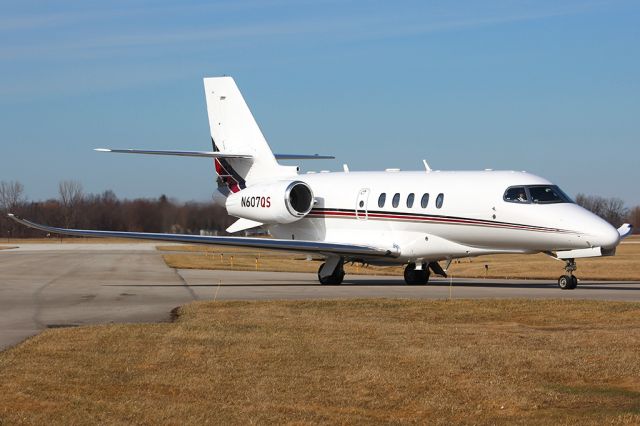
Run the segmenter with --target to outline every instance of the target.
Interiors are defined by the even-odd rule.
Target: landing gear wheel
[[[428,268],[424,264],[423,269],[419,270],[415,270],[415,264],[411,263],[405,267],[404,274],[405,283],[408,285],[424,285],[428,284],[430,273]]]
[[[572,289],[572,276],[566,275],[562,275],[558,280],[558,285],[560,289],[565,290]]]
[[[344,269],[341,267],[336,269],[333,274],[325,277],[320,276],[320,272],[325,265],[323,262],[318,269],[318,279],[321,285],[337,285],[341,284],[344,278],[345,274]]]
[[[578,280],[577,277],[572,275],[571,278],[571,287],[569,288],[573,289],[577,288],[578,284]]]
[[[578,278],[572,275],[562,275],[558,280],[558,285],[560,289],[565,290],[570,290],[575,289],[578,285]]]

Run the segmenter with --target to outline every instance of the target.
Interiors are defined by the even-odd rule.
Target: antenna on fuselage
[[[426,159],[424,159],[422,160],[425,168],[426,172],[431,172],[432,170],[428,163],[427,163]]]

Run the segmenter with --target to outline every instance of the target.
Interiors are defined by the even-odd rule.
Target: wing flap
[[[393,247],[385,248],[362,245],[314,241],[296,240],[223,236],[208,236],[177,234],[130,232],[68,229],[43,225],[19,218],[12,214],[8,214],[10,218],[23,225],[46,232],[78,236],[123,238],[152,240],[187,243],[245,247],[296,252],[328,253],[354,257],[399,257],[398,249]]]

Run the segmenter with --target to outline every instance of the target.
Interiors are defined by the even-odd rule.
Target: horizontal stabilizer
[[[245,247],[293,252],[316,253],[323,255],[335,254],[354,259],[389,257],[395,258],[399,256],[399,249],[395,247],[386,248],[363,245],[319,241],[297,240],[224,236],[209,236],[177,234],[133,232],[113,231],[85,230],[61,228],[43,225],[18,218],[12,214],[7,214],[11,219],[25,226],[51,233],[79,236],[141,239],[185,243]]]
[[[249,154],[228,154],[219,152],[205,151],[175,151],[153,150],[122,149],[121,149],[97,148],[94,151],[103,152],[137,154],[157,155],[176,156],[198,157],[217,158],[251,159],[253,156]]]
[[[318,160],[331,159],[335,159],[335,156],[320,155],[316,154],[311,155],[297,154],[274,154],[275,158],[279,160]]]
[[[128,149],[95,148],[94,151],[103,152],[133,154],[159,155],[172,156],[203,157],[210,158],[251,159],[255,157],[250,154],[232,154],[213,151],[184,151],[162,150],[150,150]],[[335,156],[330,156],[315,154],[311,155],[299,154],[274,154],[274,157],[279,160],[314,160],[335,159]]]

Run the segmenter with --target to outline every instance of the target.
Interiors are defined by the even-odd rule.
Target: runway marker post
[[[220,278],[218,285],[216,289],[216,292],[215,292],[213,301],[215,302],[217,298],[218,293],[221,285],[221,280]]]

